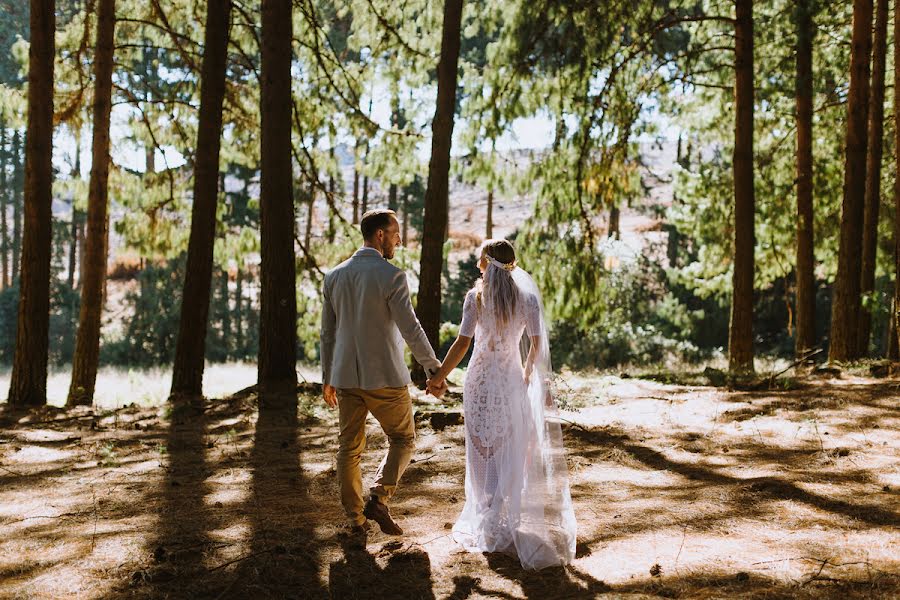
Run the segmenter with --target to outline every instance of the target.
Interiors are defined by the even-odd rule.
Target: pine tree
[[[28,90],[28,118],[26,142],[24,201],[25,224],[22,248],[22,264],[15,353],[8,400],[11,405],[46,405],[49,320],[49,294],[52,233],[51,211],[53,170],[52,164],[53,102],[55,39],[55,0],[31,0]]]
[[[796,11],[797,45],[796,52],[796,130],[797,156],[796,160],[797,192],[796,269],[796,328],[795,355],[798,359],[808,354],[815,345],[815,306],[813,172],[814,167],[812,146],[813,142],[813,76],[812,67],[815,26],[812,19],[811,0],[798,0]]]
[[[853,28],[851,54],[850,86],[847,107],[846,147],[843,198],[840,227],[840,239],[837,274],[833,289],[832,314],[830,336],[829,361],[844,361],[854,359],[857,354],[857,331],[860,303],[861,248],[865,193],[870,64],[873,6],[872,0],[853,0]]]
[[[870,95],[869,99],[866,170],[860,280],[860,292],[863,297],[869,296],[874,289],[878,232],[879,212],[881,201],[881,183],[883,148],[885,82],[887,43],[887,28],[889,13],[888,0],[877,0],[876,8]],[[856,357],[867,356],[872,326],[872,313],[866,305],[860,305]]]
[[[222,109],[224,100],[231,7],[230,0],[208,2],[203,59],[201,70],[201,94],[196,157],[194,165],[194,183],[191,227],[180,318],[171,389],[172,399],[199,397],[202,393],[206,337],[208,324],[213,264],[213,250],[216,228],[216,212],[219,195],[219,164],[222,124]]]
[[[87,238],[85,243],[84,268],[84,279],[81,283],[81,298],[79,319],[68,400],[68,405],[91,404],[93,400],[99,361],[100,334],[106,272],[108,225],[108,187],[110,164],[110,127],[112,100],[112,80],[114,64],[115,0],[99,0],[97,11],[97,36],[94,57],[94,87],[92,160],[87,213]]]
[[[273,394],[294,393],[296,382],[296,270],[294,254],[294,221],[291,132],[292,128],[291,64],[292,54],[292,0],[262,0],[261,128],[261,241],[260,342],[258,366],[258,383],[264,403]]]
[[[734,169],[734,265],[733,269],[731,314],[729,332],[729,368],[733,373],[753,372],[753,318],[755,223],[754,164],[753,147],[754,85],[753,0],[737,0],[735,28],[735,110]]]
[[[428,179],[425,195],[425,215],[421,240],[420,283],[416,313],[433,348],[438,349],[439,339],[441,299],[441,277],[443,266],[443,246],[447,234],[450,155],[456,103],[457,71],[461,40],[461,23],[463,0],[445,0],[440,57],[437,70],[438,80],[437,102],[432,127],[433,131],[431,155]]]

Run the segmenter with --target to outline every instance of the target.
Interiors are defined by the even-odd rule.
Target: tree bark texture
[[[753,326],[754,258],[755,236],[755,207],[753,149],[754,87],[754,56],[752,0],[736,0],[735,42],[735,98],[734,181],[734,260],[729,337],[729,369],[735,373],[750,373],[754,372]]]
[[[84,256],[84,278],[81,282],[81,297],[79,318],[67,405],[92,404],[99,361],[100,334],[106,272],[108,224],[108,186],[110,159],[110,135],[112,80],[114,61],[115,0],[98,0],[97,35],[93,68],[95,86],[93,108],[92,161],[88,195],[87,226]]]
[[[294,220],[291,142],[292,118],[291,75],[292,37],[292,0],[262,0],[261,126],[261,285],[260,342],[258,366],[258,384],[262,392],[282,393],[296,390],[296,270],[294,252]]]
[[[867,119],[869,95],[870,60],[873,6],[872,0],[854,0],[853,11],[853,30],[851,48],[851,65],[845,157],[845,167],[837,274],[833,290],[829,354],[829,361],[847,361],[856,357],[858,319],[860,304],[860,282],[862,231],[865,195],[867,140]]]
[[[797,8],[796,91],[796,108],[797,130],[796,136],[797,152],[796,162],[797,180],[796,283],[796,322],[795,357],[799,358],[809,353],[815,347],[815,284],[813,182],[813,82],[812,75],[813,41],[815,33],[812,17],[811,0],[799,0]]]
[[[53,103],[55,40],[55,0],[30,0],[30,36],[28,86],[28,108],[25,159],[24,213],[24,232],[22,246],[22,264],[15,353],[8,400],[11,405],[46,405],[46,390],[48,351],[50,265],[51,257],[52,233],[51,211],[53,170],[52,165]]]
[[[438,83],[436,110],[432,126],[433,130],[432,147],[424,205],[424,220],[421,241],[420,280],[416,313],[433,348],[437,349],[439,344],[441,296],[441,279],[443,260],[443,249],[448,221],[448,199],[450,156],[454,120],[463,0],[445,0],[440,58],[437,71]]]
[[[0,122],[0,286],[4,289],[10,286],[9,267],[9,235],[7,223],[8,200],[11,196],[8,186],[8,178],[9,154],[7,150],[7,131],[5,122]]]
[[[196,157],[194,168],[193,200],[190,235],[170,398],[177,400],[202,396],[206,336],[208,325],[217,209],[219,196],[219,162],[221,142],[222,112],[224,98],[231,6],[230,0],[218,0],[207,3],[204,51],[201,69],[201,94]]]
[[[18,281],[20,274],[20,261],[22,245],[22,221],[24,185],[23,168],[21,156],[22,148],[21,135],[17,130],[13,136],[12,154],[13,160],[13,173],[14,177],[12,193],[13,213],[12,258],[11,278],[12,282]]]
[[[900,304],[900,177],[895,177],[894,188],[894,260],[895,264],[894,273],[894,289],[891,314],[891,334],[889,339],[887,357],[893,360],[900,358]],[[900,114],[900,2],[894,2],[894,62],[893,91],[894,115]],[[900,148],[900,127],[894,127],[894,145],[895,149]],[[895,150],[895,171],[900,174],[900,152]]]
[[[864,296],[873,292],[874,287],[878,234],[878,226],[881,197],[881,185],[884,125],[884,109],[888,18],[889,14],[888,0],[877,0],[876,4],[874,37],[873,42],[871,84],[868,121],[866,171],[860,281],[860,294]],[[871,312],[867,307],[860,305],[856,356],[862,357],[868,354],[872,322]]]

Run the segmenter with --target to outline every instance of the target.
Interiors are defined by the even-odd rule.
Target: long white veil
[[[517,267],[510,272],[523,298],[531,296],[536,299],[540,309],[540,331],[531,330],[531,335],[537,335],[539,342],[527,388],[527,426],[530,430],[526,445],[525,470],[522,493],[520,522],[514,537],[517,553],[524,567],[538,569],[549,566],[571,563],[575,559],[576,545],[576,522],[570,492],[566,459],[558,410],[552,388],[553,374],[550,355],[549,334],[540,291],[531,276],[521,268]],[[523,363],[531,350],[531,340],[526,330],[520,345]]]

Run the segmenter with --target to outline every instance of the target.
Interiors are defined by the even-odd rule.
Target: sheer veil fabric
[[[474,336],[474,349],[464,388],[466,451],[465,506],[453,529],[454,539],[467,549],[476,552],[507,552],[517,555],[524,568],[537,569],[571,563],[575,556],[576,522],[572,504],[558,410],[553,397],[548,331],[539,290],[529,274],[517,267],[509,271],[518,291],[515,308],[507,319],[501,319],[492,309],[490,298],[480,298],[478,291],[472,289],[466,297],[460,335]],[[527,377],[523,369],[534,336],[538,338],[532,371]],[[490,262],[484,278],[500,275],[501,268]]]

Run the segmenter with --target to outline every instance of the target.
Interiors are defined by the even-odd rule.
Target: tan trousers
[[[389,440],[389,448],[376,473],[374,485],[369,492],[386,504],[392,496],[403,473],[409,464],[415,448],[415,432],[410,395],[406,386],[397,388],[385,388],[373,390],[353,389],[337,389],[340,428],[337,468],[342,504],[352,524],[362,524],[366,520],[362,513],[364,506],[360,460],[366,442],[365,429],[366,418],[369,412],[377,419]]]

